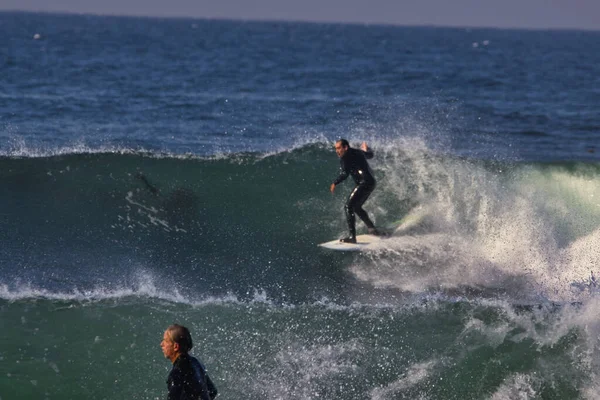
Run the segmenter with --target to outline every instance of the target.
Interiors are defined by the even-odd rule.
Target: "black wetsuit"
[[[373,223],[362,206],[374,189],[376,185],[376,181],[368,164],[367,159],[373,158],[373,152],[370,150],[366,152],[359,149],[349,147],[347,151],[340,160],[340,175],[332,182],[336,185],[344,181],[350,174],[357,185],[350,194],[345,205],[345,211],[351,239],[356,237],[355,218],[356,213],[370,230],[375,228]]]
[[[212,395],[208,384],[207,383],[208,378],[205,369],[197,359],[187,354],[181,354],[173,364],[173,367],[167,379],[168,393],[168,400],[211,400],[216,394]],[[214,387],[212,384],[210,386]]]

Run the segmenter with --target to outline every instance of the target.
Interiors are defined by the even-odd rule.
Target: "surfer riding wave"
[[[339,139],[335,144],[335,149],[337,154],[340,159],[340,173],[330,186],[330,190],[333,194],[336,186],[345,180],[351,175],[356,185],[350,194],[345,205],[345,211],[350,236],[339,240],[342,242],[349,243],[356,243],[356,236],[355,215],[358,215],[368,228],[369,234],[377,235],[381,235],[369,217],[367,213],[362,207],[376,186],[376,181],[368,164],[367,159],[373,158],[373,152],[369,148],[366,142],[361,143],[360,149],[351,148],[347,139]]]

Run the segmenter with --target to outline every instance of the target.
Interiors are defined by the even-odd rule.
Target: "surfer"
[[[351,147],[346,139],[339,139],[335,144],[335,149],[337,154],[340,159],[340,173],[330,186],[330,190],[333,194],[336,186],[343,181],[350,175],[355,180],[356,185],[350,194],[345,205],[345,212],[350,236],[339,240],[342,242],[349,243],[356,243],[355,213],[364,222],[368,229],[369,234],[378,235],[382,235],[376,228],[366,212],[362,207],[376,186],[376,181],[368,164],[367,159],[373,158],[373,153],[364,141],[361,145],[359,150]]]
[[[167,383],[168,389],[168,400],[211,400],[215,398],[217,394],[217,390],[207,374],[203,365],[194,357],[188,354],[193,345],[191,335],[189,331],[186,327],[175,324],[168,327],[164,333],[161,345],[162,350],[165,356],[173,363],[173,367],[168,377]]]

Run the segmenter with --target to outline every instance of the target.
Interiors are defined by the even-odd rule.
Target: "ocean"
[[[518,30],[144,18],[2,12],[0,20],[0,399],[166,399],[169,364],[159,347],[165,328],[174,322],[190,327],[195,344],[193,352],[206,366],[223,399],[491,399],[596,399],[600,397],[600,302],[595,278],[600,272],[600,31]],[[357,146],[365,140],[376,154],[370,165],[379,184],[364,206],[378,227],[394,227],[402,220],[414,223],[373,251],[354,253],[327,251],[316,244],[346,235],[343,205],[353,186],[351,180],[328,192],[340,164],[332,145],[341,136]]]

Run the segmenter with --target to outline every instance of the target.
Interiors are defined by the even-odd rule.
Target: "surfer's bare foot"
[[[357,243],[356,238],[352,237],[348,237],[340,239],[340,242],[345,243]]]

